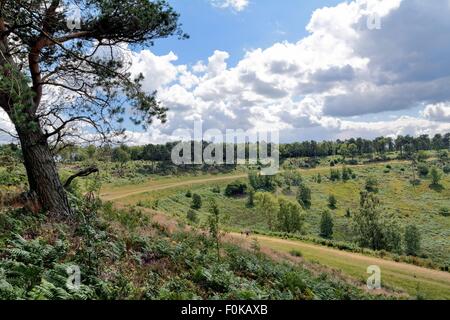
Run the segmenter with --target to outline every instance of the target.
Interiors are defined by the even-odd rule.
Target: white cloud
[[[366,136],[425,133],[449,130],[448,121],[448,105],[439,104],[450,100],[450,59],[450,46],[445,36],[450,30],[450,23],[447,17],[450,11],[444,0],[436,0],[431,3],[418,0],[355,0],[315,11],[307,28],[309,35],[295,43],[286,42],[277,43],[265,49],[250,50],[233,68],[227,66],[228,52],[216,50],[208,59],[208,64],[200,61],[191,67],[174,65],[176,58],[175,54],[159,57],[147,52],[134,55],[142,62],[137,68],[150,75],[151,83],[147,84],[149,90],[159,85],[159,97],[169,109],[168,124],[157,129],[168,136],[176,129],[191,129],[194,120],[203,120],[205,128],[233,129],[280,128],[282,140],[297,140],[305,137],[317,139],[359,135]],[[404,117],[386,117],[386,121],[364,121],[350,117],[390,111],[402,112],[406,112]],[[380,18],[382,28],[378,30],[368,30],[366,22],[374,13]],[[420,117],[406,116],[409,109],[428,104]],[[437,36],[437,29],[443,36]]]
[[[450,123],[450,101],[445,103],[431,104],[426,106],[422,113],[422,114],[425,118],[433,121]]]
[[[213,5],[220,8],[230,8],[236,11],[242,11],[246,9],[249,4],[249,0],[210,0]]]

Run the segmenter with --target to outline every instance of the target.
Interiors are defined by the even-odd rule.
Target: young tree
[[[191,208],[197,210],[201,209],[202,205],[202,200],[201,196],[197,194],[193,194],[192,199],[192,203]]]
[[[330,195],[328,199],[328,204],[329,208],[334,210],[335,209],[337,208],[337,200],[335,196],[334,195]]]
[[[415,256],[419,253],[420,249],[421,236],[419,231],[417,227],[414,225],[410,225],[406,227],[405,234],[405,254]]]
[[[266,219],[270,231],[274,229],[274,221],[276,218],[279,210],[279,206],[277,198],[270,193],[265,192],[261,193],[255,193],[255,200],[257,209],[261,212]]]
[[[51,214],[60,218],[72,215],[67,196],[58,174],[53,153],[66,141],[84,141],[91,136],[95,140],[106,139],[115,133],[121,134],[125,99],[128,104],[132,122],[141,125],[149,125],[155,117],[164,121],[166,109],[160,106],[153,93],[147,94],[142,89],[142,75],[132,78],[123,47],[136,45],[142,48],[152,44],[154,40],[174,35],[186,38],[180,29],[177,13],[163,0],[150,1],[146,0],[72,0],[68,1],[54,0],[2,0],[0,12],[0,107],[5,111],[16,130],[10,134],[19,139],[21,146],[31,194],[35,194],[42,207]],[[72,19],[70,4],[80,8],[81,23],[73,26],[69,23]]]
[[[333,226],[334,228],[333,218],[331,214],[328,210],[326,210],[322,212],[322,214],[320,224],[320,236],[327,239],[331,239],[333,236]]]
[[[372,193],[365,191],[361,192],[360,211],[354,214],[354,229],[360,246],[370,248],[376,250],[384,249],[384,243],[382,226],[379,208],[379,199]]]
[[[432,181],[431,186],[439,186],[440,184],[441,178],[442,180],[442,175],[436,167],[433,167],[430,172],[430,174]]]
[[[378,181],[375,177],[371,176],[369,177],[368,177],[365,183],[365,190],[370,193],[378,193],[379,191],[379,185]]]
[[[301,213],[301,208],[299,204],[284,198],[280,198],[278,201],[279,205],[278,220],[279,229],[284,232],[290,233],[299,232],[301,231],[303,223]]]
[[[197,223],[198,221],[198,216],[196,211],[191,209],[189,209],[187,213],[187,218],[189,221],[193,223]]]
[[[310,208],[312,204],[311,199],[311,189],[306,186],[307,185],[302,184],[299,189],[298,191],[297,198],[298,203],[304,208],[302,209],[308,209]]]
[[[217,256],[218,262],[220,259],[220,211],[217,204],[215,200],[213,199],[210,203],[210,208],[209,210],[210,214],[208,218],[209,226],[209,232],[211,237],[214,242],[216,249]]]

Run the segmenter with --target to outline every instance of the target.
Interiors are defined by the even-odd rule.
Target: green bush
[[[322,212],[320,224],[320,235],[322,238],[331,239],[333,236],[333,226],[334,228],[333,218],[331,214],[327,209],[326,211]]]
[[[421,243],[421,237],[420,233],[418,229],[415,225],[410,225],[406,227],[404,239],[405,243],[405,252],[407,255],[416,256],[419,254]]]
[[[307,185],[302,184],[299,188],[297,196],[297,200],[299,204],[304,208],[302,209],[307,209],[311,208],[312,203],[311,196],[311,189],[306,186]]]
[[[368,192],[374,193],[378,193],[379,189],[379,184],[376,178],[372,176],[371,176],[367,178],[365,185],[365,190]]]
[[[295,250],[291,250],[290,253],[292,256],[297,257],[303,257],[303,253],[301,251],[297,250],[293,249]]]
[[[339,171],[340,170],[331,169],[330,172],[330,180],[333,181],[339,181],[341,177],[341,175]]]
[[[235,182],[228,184],[225,190],[225,194],[227,197],[242,196],[246,194],[247,188],[247,184],[243,183],[239,181],[235,181]]]
[[[427,165],[425,164],[419,164],[418,167],[418,171],[421,176],[426,176],[428,175],[430,170],[429,169]]]
[[[450,172],[450,165],[446,165],[444,166],[443,167],[443,171],[445,174],[449,174]]]
[[[202,205],[202,200],[201,196],[197,194],[193,194],[192,199],[192,201],[191,208],[197,210],[201,209]]]
[[[194,223],[198,223],[198,216],[196,211],[191,209],[189,210],[188,210],[187,214],[187,218],[190,222]]]
[[[329,208],[334,210],[335,209],[337,208],[337,200],[335,196],[334,195],[330,195],[328,199],[328,204]]]
[[[444,207],[439,210],[439,214],[445,217],[449,217],[450,215],[450,209],[446,207]]]

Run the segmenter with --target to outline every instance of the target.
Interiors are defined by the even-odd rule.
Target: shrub
[[[334,195],[330,195],[328,199],[328,204],[330,209],[334,209],[333,210],[337,208],[337,200],[335,196]]]
[[[186,197],[188,198],[192,198],[192,193],[189,189],[186,193]]]
[[[333,181],[339,181],[341,176],[339,170],[331,169],[330,172],[330,180]]]
[[[374,193],[378,193],[379,189],[378,184],[378,182],[375,177],[368,177],[365,184],[365,190],[368,192]]]
[[[192,203],[191,208],[197,210],[201,209],[202,205],[202,200],[201,196],[197,194],[193,194],[192,201]]]
[[[347,181],[351,179],[353,171],[349,168],[345,167],[342,169],[342,179],[343,181]]]
[[[247,207],[252,208],[255,206],[255,190],[253,188],[249,188],[248,192],[248,196],[247,203],[246,202]]]
[[[421,235],[418,229],[415,225],[410,225],[406,227],[404,239],[405,239],[405,254],[413,256],[417,256],[420,250]]]
[[[450,212],[449,208],[445,207],[444,207],[439,210],[439,214],[445,217],[449,217],[450,216]]]
[[[427,165],[425,164],[419,164],[418,167],[418,171],[421,176],[427,176],[429,173],[429,169]]]
[[[239,181],[235,181],[234,183],[228,184],[225,190],[225,194],[227,197],[240,196],[245,195],[247,190],[247,184],[243,183]]]
[[[198,216],[196,211],[191,209],[189,210],[188,210],[187,214],[187,218],[189,221],[193,223],[197,223],[198,221]]]
[[[305,209],[309,209],[311,206],[311,189],[304,185],[301,185],[298,192],[297,199],[298,203]]]
[[[220,194],[221,192],[220,186],[217,185],[213,187],[212,190],[213,193]]]
[[[351,211],[351,210],[352,209],[348,208],[347,207],[345,216],[348,218],[350,218],[352,214]]]
[[[316,182],[319,184],[323,183],[322,182],[322,177],[320,173],[317,175]]]
[[[430,172],[431,177],[432,181],[431,185],[434,186],[439,186],[440,184],[440,180],[442,179],[442,175],[436,167],[433,167]]]
[[[334,225],[332,216],[328,210],[327,210],[322,213],[320,224],[320,236],[326,239],[331,239],[333,236],[333,229]]]
[[[301,212],[301,207],[296,203],[286,199],[280,197],[279,202],[278,222],[280,231],[285,231],[283,232],[291,233],[300,232],[302,228],[303,222],[300,212]]]
[[[303,255],[301,251],[297,250],[293,249],[295,250],[291,250],[290,253],[292,256],[297,257],[302,257]]]
[[[443,171],[445,174],[449,174],[450,172],[450,165],[446,165],[443,167]]]

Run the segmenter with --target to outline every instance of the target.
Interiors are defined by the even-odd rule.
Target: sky
[[[254,131],[279,130],[281,142],[338,139],[365,137],[430,134],[450,132],[450,18],[450,0],[282,0],[168,0],[179,14],[184,31],[190,35],[189,40],[165,39],[156,41],[153,47],[136,49],[129,53],[132,63],[131,72],[134,77],[141,73],[145,76],[143,87],[148,92],[158,91],[158,98],[169,110],[167,124],[156,122],[147,132],[127,124],[128,144],[162,143],[182,137],[194,127],[194,121],[203,121],[203,130],[214,129],[238,129]]]

